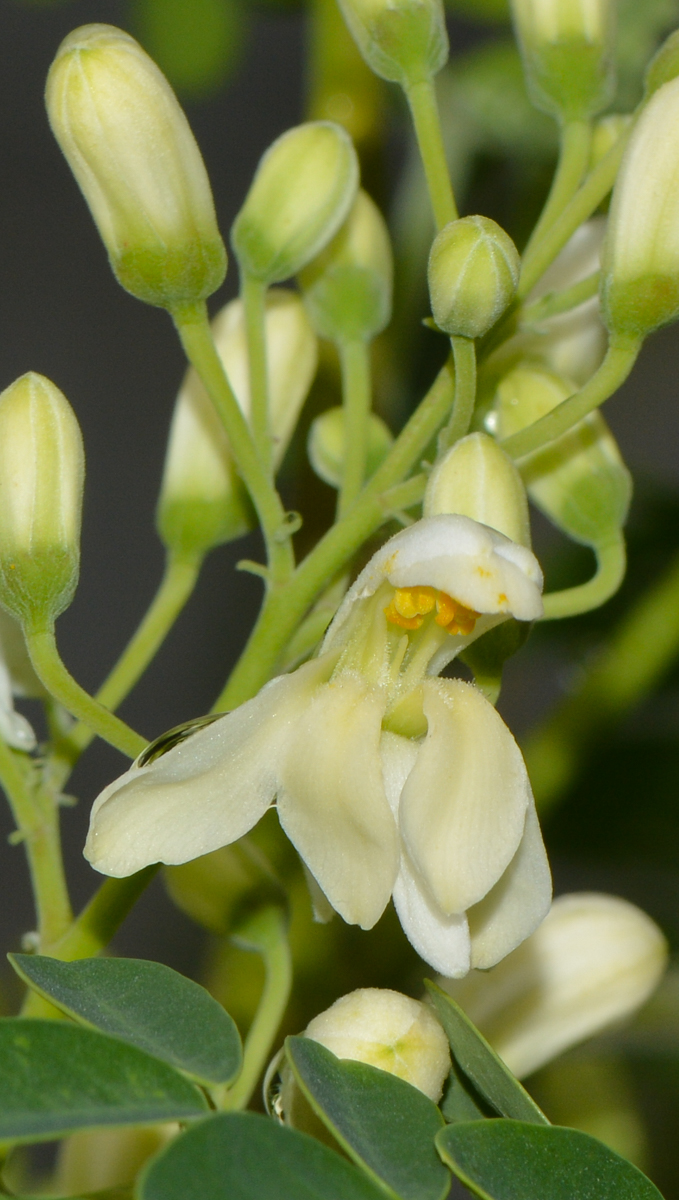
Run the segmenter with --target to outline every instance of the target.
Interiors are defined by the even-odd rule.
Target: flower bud
[[[570,1047],[631,1016],[647,1000],[660,981],[667,962],[667,945],[661,931],[643,911],[623,899],[594,892],[559,896],[539,928],[487,976],[473,974],[461,983],[443,982],[443,986],[454,996],[518,1078],[525,1077]]]
[[[56,1170],[56,1185],[61,1195],[83,1195],[110,1189],[125,1189],[132,1184],[145,1162],[165,1146],[180,1130],[176,1123],[130,1128],[107,1128],[79,1131],[64,1139],[59,1146]]]
[[[241,536],[257,524],[249,496],[236,471],[225,430],[194,368],[189,369],[179,392],[170,431],[157,517],[159,532],[163,542],[177,554],[205,553],[211,547]],[[317,343],[299,296],[285,289],[272,289],[266,296],[265,327],[270,384],[269,393],[271,431],[274,439],[273,463],[277,468],[283,458],[315,374],[317,359]],[[250,415],[248,352],[242,301],[236,299],[223,308],[212,323],[215,344],[243,414]]]
[[[77,584],[79,568],[79,546],[84,468],[83,444],[78,422],[66,398],[48,379],[33,372],[21,377],[0,395],[0,603],[21,622],[53,621],[70,603]]]
[[[639,338],[679,316],[679,183],[676,176],[676,160],[679,153],[679,77],[658,88],[643,109],[631,134],[614,188],[603,258],[602,307],[606,324],[613,334],[624,337]]]
[[[307,448],[310,462],[315,474],[332,487],[340,488],[343,476],[345,449],[345,410],[341,406],[326,411],[313,421],[310,429]],[[366,462],[366,477],[370,478],[381,464],[392,445],[393,438],[389,429],[380,417],[372,412],[369,417]]]
[[[360,190],[344,224],[330,244],[303,271],[300,279],[308,312],[318,334],[337,342],[371,340],[387,326],[391,315],[393,276],[393,259],[387,226],[379,210],[367,193]]]
[[[232,245],[243,272],[268,284],[281,281],[297,273],[321,251],[337,231],[347,215],[356,196],[359,174],[357,156],[350,138],[342,127],[332,122],[318,121],[303,124],[287,131],[272,144],[261,159],[252,184],[232,229]]]
[[[595,122],[593,128],[588,171],[592,171],[606,156],[633,122],[632,114],[612,113]]]
[[[492,327],[514,298],[520,272],[520,259],[513,241],[496,222],[484,216],[471,216],[452,221],[441,230],[434,241],[429,258],[428,277],[433,316],[438,326],[451,336],[480,337]]]
[[[594,412],[544,449],[526,457],[521,463],[521,473],[531,499],[555,525],[575,540],[594,547],[602,545],[624,525],[631,497],[631,478],[608,426],[599,412]],[[557,376],[530,366],[519,366],[503,379],[498,389],[495,409],[497,433],[501,437],[509,436],[537,420],[576,391],[575,385]]]
[[[675,30],[665,40],[647,66],[644,79],[644,99],[648,100],[662,85],[676,78],[679,74],[679,30]]]
[[[502,533],[513,541],[529,547],[531,543],[527,500],[524,486],[517,468],[493,438],[477,431],[458,441],[435,466],[429,478],[424,499],[423,513],[425,517],[446,513],[455,513],[472,518]]]
[[[583,118],[602,110],[610,100],[614,85],[613,61],[614,41],[614,8],[612,0],[512,0],[513,17],[522,54],[529,92],[534,104],[544,111],[571,119]]]
[[[226,252],[217,227],[209,181],[201,155],[185,116],[166,78],[132,37],[111,25],[95,24],[76,29],[62,43],[47,78],[46,101],[50,125],[84,195],[106,247],[114,273],[123,287],[145,302],[170,309],[203,300],[219,287],[226,272]]]
[[[363,57],[376,74],[389,81],[410,85],[430,78],[446,64],[449,48],[442,0],[338,0],[345,19]]]

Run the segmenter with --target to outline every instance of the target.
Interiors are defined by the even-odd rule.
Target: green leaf
[[[308,1038],[299,1036],[286,1039],[286,1054],[298,1083],[312,1107],[345,1151],[376,1181],[388,1185],[388,1194],[404,1200],[444,1200],[450,1188],[450,1177],[437,1158],[433,1140],[443,1126],[443,1119],[435,1104],[409,1083],[373,1066],[351,1060],[340,1060],[325,1047]]]
[[[201,1092],[169,1066],[114,1038],[64,1022],[16,1018],[0,1019],[0,1141],[40,1142],[86,1128],[113,1125],[144,1124],[181,1120],[204,1115],[208,1106]]]
[[[484,1099],[488,1101],[498,1114],[508,1118],[542,1124],[549,1124],[548,1120],[534,1101],[501,1060],[455,1001],[436,985],[425,981],[438,1017],[447,1035],[456,1062]]]
[[[451,1070],[445,1085],[443,1097],[439,1107],[446,1123],[450,1124],[462,1121],[466,1122],[480,1118],[493,1117],[497,1115],[496,1110],[487,1103],[453,1059]]]
[[[384,1193],[351,1164],[313,1138],[261,1116],[249,1113],[223,1113],[201,1122],[173,1142],[145,1169],[137,1186],[137,1200],[384,1200]]]
[[[660,1192],[637,1168],[591,1136],[575,1130],[554,1126],[543,1126],[510,1120],[489,1120],[448,1126],[436,1139],[438,1150],[463,1184],[482,1200],[626,1200],[662,1200]]]
[[[42,956],[10,954],[9,958],[17,973],[36,991],[77,1021],[131,1044],[206,1084],[230,1083],[240,1071],[242,1059],[240,1038],[235,1023],[218,1002],[202,987],[160,963],[143,960],[119,958],[95,958],[66,962]]]

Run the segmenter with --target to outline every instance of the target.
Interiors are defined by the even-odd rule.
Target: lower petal
[[[531,800],[525,819],[525,832],[517,853],[501,879],[484,899],[468,912],[471,937],[471,965],[476,968],[485,969],[492,967],[523,942],[543,921],[550,909],[552,893],[552,880],[535,806]]]
[[[379,739],[386,701],[377,689],[369,688],[360,675],[340,674],[318,691],[292,733],[280,774],[278,811],[281,824],[332,905],[347,922],[371,929],[387,905],[397,872],[399,855],[397,829],[385,796],[379,756]]]

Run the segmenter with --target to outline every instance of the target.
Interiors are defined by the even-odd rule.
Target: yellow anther
[[[396,589],[393,602],[396,610],[402,617],[409,618],[426,615],[434,610],[436,602],[436,594],[433,588],[427,587],[414,587],[410,588]]]
[[[383,610],[389,622],[407,630],[418,630],[422,625],[425,617],[436,609],[435,622],[451,634],[470,635],[480,614],[465,607],[445,593],[426,586],[396,589],[390,604]]]
[[[481,614],[467,608],[443,592],[439,592],[436,601],[437,614],[434,620],[451,634],[459,634],[466,636],[473,632],[476,621]]]

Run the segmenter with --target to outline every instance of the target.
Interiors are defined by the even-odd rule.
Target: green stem
[[[342,517],[356,500],[363,486],[366,469],[368,431],[372,397],[370,347],[365,341],[359,340],[339,344],[338,349],[341,363],[344,416],[344,459],[342,479],[338,500],[338,517]]]
[[[417,461],[435,435],[451,406],[454,388],[454,374],[448,362],[441,370],[427,395],[395,441],[385,460],[366,486],[355,504],[343,519],[332,526],[299,566],[287,584],[277,592],[269,592],[247,645],[229,680],[214,705],[214,711],[222,711],[236,707],[255,694],[270,677],[282,651],[318,594],[332,577],[338,573],[369,536],[377,530],[392,513],[417,502],[412,493],[422,495],[422,477],[397,485]]]
[[[249,372],[250,422],[253,440],[261,462],[267,472],[271,472],[272,454],[272,444],[270,423],[266,328],[266,300],[267,284],[244,272],[241,283],[241,295],[244,309],[247,343]]]
[[[440,229],[458,216],[447,164],[434,81],[430,78],[404,87],[410,109],[419,150],[423,165],[431,204],[437,229]]]
[[[0,782],[6,794],[20,837],[24,844],[31,876],[41,951],[68,928],[72,920],[72,914],[61,852],[58,813],[58,806],[53,795],[38,785],[34,764],[27,757],[9,748],[4,741],[0,740]]]
[[[225,427],[238,470],[250,493],[257,512],[266,544],[269,564],[268,582],[272,588],[284,582],[294,569],[294,559],[289,533],[286,528],[286,514],[277,492],[260,460],[248,426],[232,390],[213,340],[206,305],[202,303],[176,311],[172,315],[187,357],[198,373]]]
[[[265,970],[265,983],[259,1005],[245,1042],[242,1072],[233,1087],[220,1098],[220,1107],[227,1110],[245,1109],[266,1066],[289,999],[292,977],[292,963],[287,938],[287,921],[284,913],[280,908],[272,906],[260,911],[243,923],[233,936],[235,942],[242,947],[262,954]]]
[[[519,300],[527,295],[544,273],[579,226],[589,218],[606,196],[613,186],[632,127],[631,124],[620,136],[614,145],[592,171],[557,219],[532,248],[530,254],[524,255],[520,280],[517,292]]]
[[[622,532],[618,531],[617,539],[601,546],[594,547],[597,558],[597,569],[595,575],[584,584],[556,592],[546,594],[543,598],[544,609],[543,620],[559,619],[573,616],[587,612],[602,605],[616,593],[625,575],[626,563],[626,549]]]
[[[455,369],[455,395],[451,417],[448,425],[439,435],[439,455],[467,434],[472,419],[476,397],[476,353],[473,339],[454,335],[451,339]]]
[[[573,120],[562,125],[560,131],[560,152],[557,167],[546,203],[524,251],[524,256],[529,258],[544,236],[572,198],[582,180],[588,164],[591,146],[592,130],[591,122],[586,120]]]
[[[45,628],[31,628],[25,625],[24,634],[30,658],[37,675],[49,693],[65,707],[69,712],[92,728],[94,732],[130,758],[136,758],[147,745],[147,741],[89,695],[72,677],[62,662],[57,649],[53,626]]]
[[[524,327],[534,325],[552,317],[561,314],[579,306],[597,294],[600,284],[601,272],[597,270],[582,280],[562,290],[549,293],[529,305],[523,307],[520,313],[520,325]]]
[[[534,423],[500,442],[503,449],[516,460],[521,459],[555,440],[597,408],[617,390],[629,375],[641,349],[642,340],[612,339],[605,358],[598,370],[580,391],[576,392]]]

